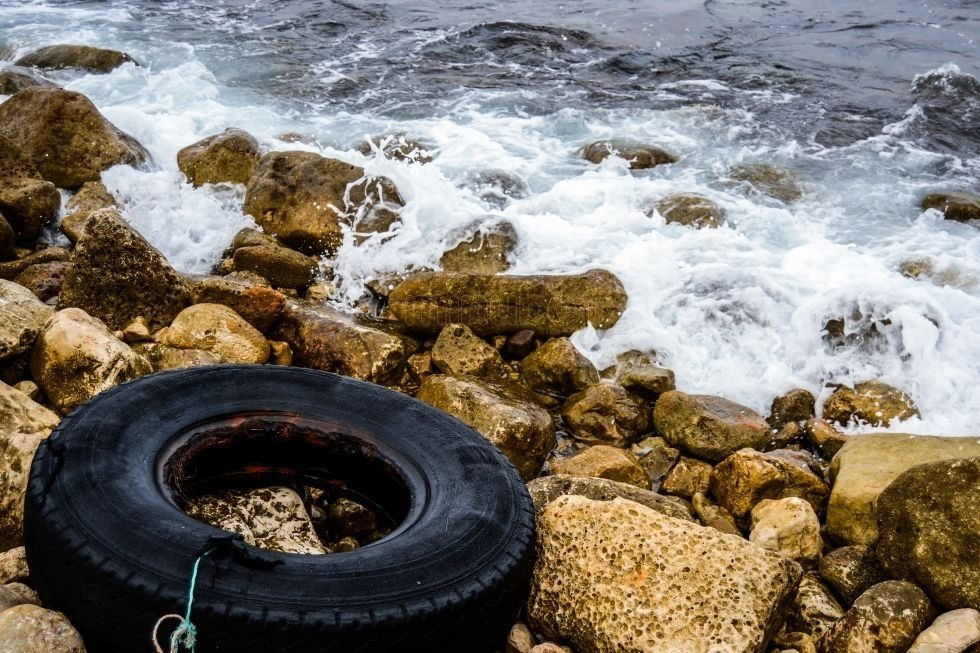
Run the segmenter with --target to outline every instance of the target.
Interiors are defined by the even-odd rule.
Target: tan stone
[[[742,450],[731,455],[713,469],[711,476],[711,490],[718,502],[740,520],[746,519],[755,505],[764,499],[780,499],[788,497],[799,497],[807,500],[816,512],[820,514],[829,491],[825,483],[814,474],[796,465],[771,455],[751,450]]]
[[[819,418],[809,418],[804,424],[804,432],[810,442],[826,461],[832,459],[849,438],[824,420]]]
[[[656,428],[667,441],[696,457],[715,463],[744,447],[760,449],[767,443],[769,428],[768,423],[758,414],[746,407],[719,397],[704,395],[690,395],[674,390],[662,394],[655,404],[653,416]]]
[[[29,568],[27,563],[26,556],[25,547],[19,546],[0,554],[0,584],[4,584],[13,582],[22,583],[27,583],[30,576]]]
[[[71,68],[84,70],[89,73],[107,73],[126,63],[136,63],[133,58],[123,52],[83,45],[59,44],[41,48],[28,54],[16,61],[16,65],[52,70]]]
[[[535,567],[528,607],[529,626],[551,638],[569,642],[576,650],[594,653],[672,653],[678,651],[703,651],[707,642],[719,650],[761,653],[782,621],[783,610],[802,572],[795,563],[738,538],[669,517],[622,498],[600,503],[578,496],[565,496],[549,504],[538,519]]]
[[[509,258],[517,245],[517,235],[512,225],[505,221],[493,221],[486,223],[478,222],[465,226],[456,233],[453,247],[443,253],[440,259],[440,266],[444,271],[483,274],[497,274],[505,271],[510,267]]]
[[[777,500],[762,500],[751,510],[752,529],[748,539],[762,548],[780,553],[797,561],[805,566],[811,566],[818,560],[822,552],[823,544],[820,533],[820,522],[812,507],[806,500],[796,497],[788,497]]]
[[[261,152],[258,143],[252,135],[243,130],[229,127],[222,132],[205,138],[180,150],[177,155],[178,167],[192,185],[196,187],[205,184],[232,183],[243,184],[248,181],[261,156]]]
[[[552,338],[533,351],[521,361],[521,378],[523,383],[532,390],[549,396],[566,397],[599,382],[599,374],[590,361],[566,338]]]
[[[600,163],[611,155],[615,155],[628,161],[631,169],[646,169],[661,165],[674,163],[678,160],[676,156],[656,146],[643,144],[623,139],[610,139],[612,140],[596,141],[585,146],[582,151],[582,157],[592,163]]]
[[[59,424],[61,418],[52,411],[37,403],[30,397],[19,389],[12,387],[0,382],[0,431],[24,434],[47,434]]]
[[[873,586],[858,598],[842,619],[836,622],[823,640],[823,653],[905,653],[918,635],[935,616],[933,608],[925,594],[916,586],[905,581],[886,581]]]
[[[246,271],[256,273],[269,280],[274,286],[282,288],[300,288],[309,286],[314,283],[319,271],[318,263],[315,259],[281,245],[248,246],[235,249],[233,263],[235,271]]]
[[[535,639],[525,624],[517,621],[511,629],[508,634],[505,653],[530,653],[535,644]]]
[[[725,509],[710,502],[703,492],[695,492],[691,498],[692,505],[698,518],[702,525],[710,527],[723,533],[741,537],[742,534],[733,516]]]
[[[672,517],[689,521],[693,520],[690,509],[685,502],[628,484],[603,478],[589,477],[576,477],[558,474],[536,478],[527,485],[536,511],[540,512],[552,501],[561,496],[576,495],[599,501],[608,501],[618,497],[635,502]]]
[[[650,484],[649,480],[633,454],[623,449],[606,445],[595,445],[568,459],[557,459],[552,462],[551,467],[554,473],[572,476],[603,478],[630,484],[643,489],[649,489]]]
[[[11,281],[0,280],[0,360],[24,353],[32,347],[42,326],[54,312],[52,308],[44,304],[29,290]]]
[[[35,591],[22,583],[14,582],[0,585],[0,613],[10,608],[20,605],[28,604],[33,605],[40,605],[40,601]]]
[[[0,431],[0,549],[5,551],[23,544],[24,499],[31,465],[36,449],[47,436],[47,433],[12,433]]]
[[[265,284],[247,280],[233,276],[207,277],[197,282],[190,291],[192,304],[207,303],[224,305],[232,309],[259,331],[264,333],[278,320],[283,311],[286,299],[284,295]]]
[[[197,349],[183,349],[154,342],[145,342],[134,344],[133,350],[148,360],[154,371],[162,371],[174,369],[181,369],[200,366],[220,364],[222,361],[213,353]]]
[[[470,376],[429,375],[422,383],[416,397],[458,418],[473,428],[501,450],[512,462],[525,481],[535,477],[540,470],[546,457],[555,446],[556,438],[554,423],[547,411],[535,404],[529,392],[512,383],[495,382]]]
[[[270,352],[269,345],[263,335],[229,307],[219,304],[202,303],[193,305],[181,311],[174,320],[163,339],[161,344],[187,349],[197,349],[207,351],[213,354],[223,363],[261,364],[268,361]]]
[[[873,544],[878,536],[875,507],[879,494],[900,475],[911,467],[933,461],[980,456],[980,436],[954,437],[923,436],[892,433],[879,433],[851,437],[833,459],[829,472],[832,483],[832,490],[827,508],[826,527],[829,534],[843,542],[851,544]]]
[[[898,389],[878,381],[866,381],[855,385],[853,389],[842,385],[825,402],[822,410],[824,419],[841,424],[847,424],[853,421],[866,423],[877,426],[887,426],[894,420],[902,421],[920,414],[911,396]]]
[[[0,651],[7,653],[85,653],[86,649],[81,637],[63,614],[29,604],[14,607],[0,613]]]
[[[31,356],[30,366],[33,378],[43,389],[49,400],[60,412],[65,413],[98,394],[120,383],[139,377],[152,371],[150,363],[123,342],[115,338],[103,323],[77,308],[67,308],[58,312],[50,318],[41,331]]]
[[[442,329],[431,351],[432,363],[443,373],[453,375],[469,375],[497,379],[506,378],[509,371],[498,351],[476,335],[467,326],[460,324],[450,324]]]
[[[588,387],[570,396],[562,406],[561,413],[566,425],[577,440],[593,444],[609,444],[615,446],[625,447],[650,430],[650,410],[645,402],[618,385],[607,383],[600,383]]]
[[[918,635],[908,653],[962,653],[980,641],[980,612],[974,609],[965,608],[947,612],[938,616],[926,630]]]
[[[707,493],[710,487],[711,465],[697,459],[681,456],[664,478],[660,488],[661,492],[690,499],[697,493]]]

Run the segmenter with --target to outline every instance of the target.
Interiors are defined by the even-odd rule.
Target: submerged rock
[[[222,132],[205,138],[180,150],[177,155],[178,167],[192,185],[196,187],[206,184],[231,183],[243,184],[248,181],[261,156],[259,145],[255,138],[243,129],[229,128]]]
[[[842,619],[836,622],[823,641],[823,652],[828,653],[905,653],[918,635],[934,617],[934,610],[926,595],[916,585],[903,581],[886,581],[873,586],[858,598]]]
[[[195,349],[209,352],[216,356],[222,363],[261,364],[268,361],[270,353],[269,344],[260,332],[229,307],[219,304],[202,303],[190,306],[179,313],[161,338],[161,344],[168,345],[184,349]]]
[[[858,383],[852,388],[841,385],[825,402],[823,408],[823,419],[845,425],[853,421],[864,422],[877,426],[889,426],[893,420],[903,421],[920,415],[913,399],[901,390],[881,382],[872,380]]]
[[[57,85],[37,74],[29,68],[18,66],[8,66],[0,70],[0,95],[12,95],[26,88],[37,86],[46,86],[53,87]]]
[[[705,228],[719,228],[724,222],[724,211],[716,204],[706,198],[696,195],[677,194],[669,196],[659,201],[656,206],[657,211],[665,220],[668,225],[674,223],[698,229]]]
[[[926,196],[922,201],[921,206],[922,210],[934,209],[943,213],[946,219],[962,222],[980,221],[980,196],[966,193],[934,193]]]
[[[534,478],[540,470],[546,457],[556,444],[555,424],[548,412],[536,404],[530,393],[516,384],[491,381],[470,376],[431,375],[426,377],[418,391],[417,398],[458,418],[483,435],[509,458],[525,481]]]
[[[449,272],[461,272],[477,274],[497,274],[505,271],[510,267],[509,258],[516,247],[518,241],[516,232],[509,221],[495,221],[484,223],[478,221],[461,229],[455,245],[443,253],[440,259],[440,265],[443,270]]]
[[[43,325],[54,312],[52,308],[41,302],[28,288],[10,281],[0,280],[0,361],[27,352],[32,347]]]
[[[722,398],[708,395],[689,395],[675,390],[664,393],[656,402],[653,415],[656,428],[672,445],[677,446],[697,457],[716,463],[743,447],[762,449],[768,440],[769,426],[762,417],[749,408]]]
[[[650,411],[645,402],[622,387],[611,383],[596,383],[570,396],[562,406],[561,413],[565,423],[576,439],[590,444],[607,444],[624,447],[635,441],[643,434],[650,430]]]
[[[74,189],[89,181],[98,181],[102,171],[119,164],[138,165],[149,159],[149,154],[136,140],[122,132],[102,116],[90,100],[80,93],[50,87],[30,87],[19,92],[0,105],[0,136],[7,138],[17,146],[40,173],[42,178],[61,188]]]
[[[63,614],[37,606],[28,604],[14,607],[0,613],[0,649],[6,653],[87,653],[81,637]]]
[[[126,63],[136,63],[134,59],[124,52],[82,45],[59,44],[45,47],[35,51],[17,60],[14,65],[54,70],[70,68],[80,69],[90,73],[107,73]]]
[[[611,140],[597,141],[585,146],[582,151],[582,157],[589,162],[599,164],[611,155],[615,155],[628,161],[631,169],[648,169],[659,165],[677,163],[678,157],[656,146],[640,144],[626,140],[615,139]]]
[[[630,484],[597,477],[577,477],[559,474],[536,478],[527,484],[535,510],[539,513],[550,503],[561,496],[570,495],[582,496],[595,501],[610,501],[617,497],[636,502],[660,513],[679,519],[693,521],[690,508],[683,502]]]
[[[411,138],[402,133],[375,136],[361,143],[356,149],[360,153],[366,156],[372,156],[377,149],[383,157],[401,161],[413,161],[424,164],[432,161],[432,155],[429,147],[417,140]]]
[[[463,323],[479,335],[506,334],[528,329],[544,337],[568,336],[589,324],[601,329],[612,327],[625,309],[627,297],[620,281],[606,270],[592,270],[580,275],[503,276],[438,272],[417,274],[400,283],[389,296],[389,306],[395,316],[411,330],[426,333],[436,333],[447,323]]]
[[[789,170],[777,167],[769,164],[756,163],[735,166],[729,170],[728,175],[730,179],[747,184],[757,191],[788,204],[796,201],[802,197],[803,193],[802,187],[795,173]]]
[[[576,496],[564,496],[549,504],[538,518],[535,568],[527,611],[530,626],[547,637],[571,643],[577,650],[598,653],[665,653],[708,650],[706,644],[721,650],[761,653],[781,623],[785,607],[801,574],[797,564],[738,538],[670,517],[625,499],[599,502]]]
[[[601,478],[630,484],[643,489],[649,489],[650,481],[634,455],[629,451],[616,447],[605,445],[595,445],[570,458],[552,460],[551,467],[554,473],[568,476]]]

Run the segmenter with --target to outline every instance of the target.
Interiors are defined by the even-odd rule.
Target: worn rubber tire
[[[507,459],[476,432],[454,418],[416,400],[378,386],[313,370],[268,366],[215,366],[150,375],[105,392],[65,418],[34,458],[25,505],[25,536],[32,581],[46,606],[64,612],[81,632],[91,653],[151,651],[150,630],[161,615],[184,612],[191,567],[198,554],[229,534],[186,516],[160,485],[160,457],[178,434],[217,417],[256,410],[292,412],[334,424],[339,432],[368,433],[414,466],[412,489],[427,496],[424,506],[412,506],[413,517],[386,538],[349,553],[314,555],[283,554],[232,542],[202,561],[192,617],[199,631],[197,652],[479,651],[498,650],[526,595],[533,535],[533,511],[525,486]]]

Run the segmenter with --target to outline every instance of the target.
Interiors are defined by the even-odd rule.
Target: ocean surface
[[[371,279],[413,266],[434,266],[460,226],[490,214],[510,219],[520,238],[511,273],[574,273],[601,266],[620,276],[630,296],[628,309],[614,329],[580,331],[572,340],[601,367],[629,348],[654,351],[684,391],[719,394],[766,413],[774,395],[802,386],[825,398],[833,384],[879,378],[911,393],[923,415],[892,430],[951,435],[980,434],[980,229],[917,208],[922,195],[934,189],[980,190],[980,4],[973,0],[896,0],[856,3],[846,0],[719,0],[542,2],[538,0],[366,2],[360,0],[0,1],[0,66],[43,44],[80,43],[126,50],[138,60],[107,75],[56,74],[59,83],[90,96],[108,118],[144,143],[155,158],[151,169],[111,168],[103,180],[123,203],[125,217],[184,272],[208,272],[236,231],[253,223],[241,213],[243,189],[187,186],[175,163],[178,149],[230,126],[245,128],[270,149],[309,149],[393,178],[407,203],[396,237],[343,247],[336,262],[339,304],[354,305]],[[624,137],[659,145],[681,156],[678,164],[633,173],[617,158],[595,167],[577,156],[582,144],[606,137]],[[700,192],[726,209],[726,227],[694,231],[645,214],[648,205],[673,192]],[[784,166],[798,172],[807,194],[789,206],[731,182],[725,174],[732,165],[756,161]],[[353,150],[365,137],[400,131],[431,145],[436,158],[428,166],[364,157]],[[517,178],[516,198],[492,203],[481,197],[480,179],[497,170]],[[902,275],[901,265],[926,260],[932,272],[917,280]],[[830,342],[823,329],[829,319],[846,318],[846,336]],[[287,143],[276,138],[287,131],[307,135],[312,144]]]

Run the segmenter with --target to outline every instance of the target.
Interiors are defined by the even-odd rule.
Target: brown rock
[[[540,470],[548,453],[554,448],[556,441],[555,426],[548,412],[536,405],[530,393],[515,384],[491,381],[469,376],[431,375],[425,378],[417,394],[417,398],[458,418],[473,428],[501,450],[511,461],[525,480],[533,479]]]
[[[535,334],[533,330],[525,329],[509,335],[506,340],[504,350],[507,356],[514,359],[523,359],[530,355],[535,349]]]
[[[671,444],[707,461],[716,462],[745,447],[760,449],[767,443],[769,427],[764,419],[749,408],[722,398],[706,395],[689,395],[675,390],[664,393],[656,402],[653,414],[655,427]]]
[[[802,197],[803,191],[796,174],[789,170],[766,164],[751,164],[739,165],[730,169],[728,175],[733,180],[747,184],[758,192],[772,197],[788,204],[794,202]]]
[[[845,612],[829,590],[822,584],[817,576],[811,572],[804,575],[791,605],[787,619],[787,629],[805,633],[818,640],[831,630],[835,623],[843,617]]]
[[[63,283],[58,308],[76,307],[103,321],[112,329],[121,329],[138,316],[146,317],[153,330],[170,324],[176,316],[188,303],[190,292],[189,285],[169,264],[164,256],[154,248],[113,209],[105,209],[92,214],[75,248],[72,265]]]
[[[614,139],[613,140],[597,141],[586,145],[582,151],[582,157],[589,162],[599,164],[611,155],[615,155],[628,161],[631,169],[648,169],[659,165],[675,163],[679,159],[675,156],[656,146],[640,144],[626,140]]]
[[[887,581],[875,585],[859,597],[843,618],[836,623],[823,640],[823,650],[827,653],[905,653],[919,633],[928,625],[935,615],[933,608],[925,594],[913,584],[903,581]]]
[[[946,219],[961,222],[980,220],[980,197],[966,193],[934,193],[926,196],[922,201],[921,206],[922,210],[934,209],[943,213]]]
[[[590,361],[566,338],[552,338],[528,355],[521,363],[521,378],[524,384],[533,391],[556,397],[565,397],[599,383],[599,374]]]
[[[0,613],[10,608],[20,605],[40,605],[39,598],[34,590],[23,584],[14,582],[0,585]]]
[[[703,492],[697,492],[693,494],[691,499],[694,510],[699,520],[703,525],[714,529],[726,534],[742,537],[742,534],[735,521],[734,517],[725,509],[710,502]]]
[[[66,262],[56,261],[31,265],[15,277],[14,282],[28,289],[42,302],[48,302],[56,298],[60,293],[62,284],[70,268],[70,264]]]
[[[0,280],[0,360],[5,359],[27,352],[33,345],[46,320],[54,313],[53,309],[40,301],[29,289],[10,281]]]
[[[893,420],[903,421],[920,414],[913,400],[903,391],[878,381],[866,381],[856,384],[853,389],[842,385],[825,401],[823,408],[823,418],[829,421],[845,425],[853,421],[862,422],[877,426],[889,426]]]
[[[656,400],[661,394],[675,389],[675,376],[673,371],[649,363],[636,360],[624,360],[617,367],[616,382],[627,389],[651,400]]]
[[[874,550],[861,544],[836,548],[821,558],[819,565],[819,571],[821,578],[828,582],[848,606],[870,587],[888,579],[886,572],[881,568]]]
[[[849,438],[821,418],[809,418],[804,425],[804,432],[811,443],[825,460],[829,460],[833,458]]]
[[[617,497],[636,502],[660,513],[679,519],[693,521],[691,509],[683,502],[671,497],[665,497],[655,492],[632,485],[603,478],[589,477],[576,477],[558,474],[536,478],[527,484],[535,510],[539,513],[550,503],[561,496],[570,495],[582,496],[597,501],[610,501]]]
[[[86,649],[80,635],[72,626],[63,614],[36,606],[27,604],[18,606],[0,613],[0,649],[6,653],[85,653]]]
[[[666,494],[680,496],[690,500],[696,493],[706,493],[709,489],[712,466],[702,461],[682,455],[677,462],[664,478],[660,491]]]
[[[148,360],[154,371],[161,371],[218,364],[222,362],[214,353],[197,349],[182,349],[153,342],[144,342],[133,345],[133,350]]]
[[[390,308],[400,321],[413,331],[435,334],[447,323],[464,323],[479,335],[507,334],[529,328],[544,337],[567,336],[590,323],[597,328],[609,328],[616,322],[625,308],[627,297],[619,279],[604,270],[593,270],[580,275],[514,276],[480,275],[449,273],[424,273],[412,276],[398,285],[389,297]]]
[[[767,420],[771,428],[778,431],[788,424],[805,421],[813,417],[815,405],[815,399],[812,393],[804,389],[795,389],[773,399],[769,416]]]
[[[277,321],[284,309],[286,297],[266,284],[254,282],[231,276],[223,277],[206,277],[195,284],[191,291],[191,302],[195,304],[206,303],[221,304],[231,308],[260,332],[265,332]]]
[[[52,70],[71,68],[83,70],[89,73],[107,73],[126,63],[136,63],[130,56],[125,53],[113,50],[81,45],[58,44],[44,47],[25,56],[16,61],[14,65]]]
[[[231,183],[244,184],[248,181],[261,156],[259,144],[252,135],[242,129],[230,128],[218,134],[210,136],[180,150],[177,155],[178,166],[192,185],[196,187],[206,184]]]
[[[36,449],[47,436],[47,432],[31,433],[17,433],[0,431],[0,549],[5,551],[23,544],[24,499],[31,465]]]
[[[507,377],[508,370],[498,351],[476,335],[465,325],[457,324],[448,324],[440,333],[431,351],[431,361],[441,372],[451,375],[469,375],[494,379],[502,379]]]
[[[680,457],[680,451],[670,446],[663,437],[649,437],[642,440],[631,447],[631,451],[638,457],[641,466],[649,477],[653,489],[658,490],[664,478]]]
[[[8,66],[0,70],[0,95],[12,95],[23,89],[35,86],[56,86],[52,82],[44,78],[37,74],[31,69],[19,66]]]
[[[270,351],[268,343],[261,333],[230,308],[220,304],[201,303],[190,306],[179,313],[161,340],[161,344],[168,345],[184,349],[194,349],[207,351],[213,354],[223,363],[260,364],[268,361]]]
[[[479,274],[496,274],[506,271],[510,266],[509,257],[517,245],[517,235],[512,225],[505,221],[495,221],[487,223],[478,222],[461,228],[451,242],[455,243],[452,248],[444,252],[440,259],[440,265],[443,270],[449,272],[461,272]]]
[[[70,258],[71,254],[68,250],[60,247],[52,247],[37,251],[22,258],[3,263],[0,263],[0,279],[8,280],[12,280],[30,266],[38,264],[56,261],[66,261]]]
[[[0,211],[18,239],[29,241],[37,237],[42,228],[55,219],[60,208],[61,197],[53,183],[38,178],[20,177],[8,177],[0,180]],[[0,105],[0,114],[2,114],[2,105]],[[0,134],[4,130],[0,125]]]
[[[808,502],[798,497],[788,497],[776,500],[765,499],[756,504],[751,511],[751,519],[752,527],[749,540],[765,549],[780,553],[800,563],[805,567],[812,566],[819,558],[822,552],[823,544],[820,533],[820,523],[816,513]]]
[[[710,480],[711,490],[718,502],[740,520],[747,518],[754,506],[764,499],[781,499],[787,497],[799,497],[808,501],[816,513],[820,513],[829,491],[825,483],[814,474],[788,462],[764,453],[750,450],[742,450],[731,455],[713,469]]]
[[[102,116],[88,98],[78,93],[50,87],[32,87],[20,91],[0,106],[0,135],[14,143],[41,174],[42,178],[61,188],[74,189],[89,181],[98,181],[103,170],[118,164],[139,165],[149,158],[147,151],[136,141],[116,128]]]
[[[16,235],[10,224],[0,212],[0,261],[6,261],[16,257],[15,247],[16,243]]]
[[[697,195],[683,194],[669,196],[659,201],[656,208],[667,224],[675,223],[698,229],[705,228],[717,228],[724,224],[724,212],[717,204],[706,198]]]
[[[551,465],[552,471],[556,474],[572,476],[602,478],[630,484],[643,489],[649,489],[649,480],[633,454],[620,448],[604,445],[595,445],[570,458],[554,460]]]
[[[607,444],[623,447],[627,446],[641,435],[650,430],[650,412],[645,402],[630,393],[620,386],[608,383],[599,383],[574,394],[567,399],[563,405],[561,413],[565,423],[577,440],[593,444]]]
[[[273,285],[283,288],[302,288],[310,285],[315,281],[319,268],[316,260],[299,252],[279,245],[273,246],[250,246],[237,249],[234,254],[234,270],[253,272],[269,280]]]
[[[31,434],[46,435],[60,423],[60,417],[55,413],[37,403],[22,391],[4,383],[0,383],[0,431],[19,434]]]
[[[0,583],[4,584],[13,582],[22,583],[28,583],[30,574],[26,558],[25,547],[19,546],[0,554]]]

